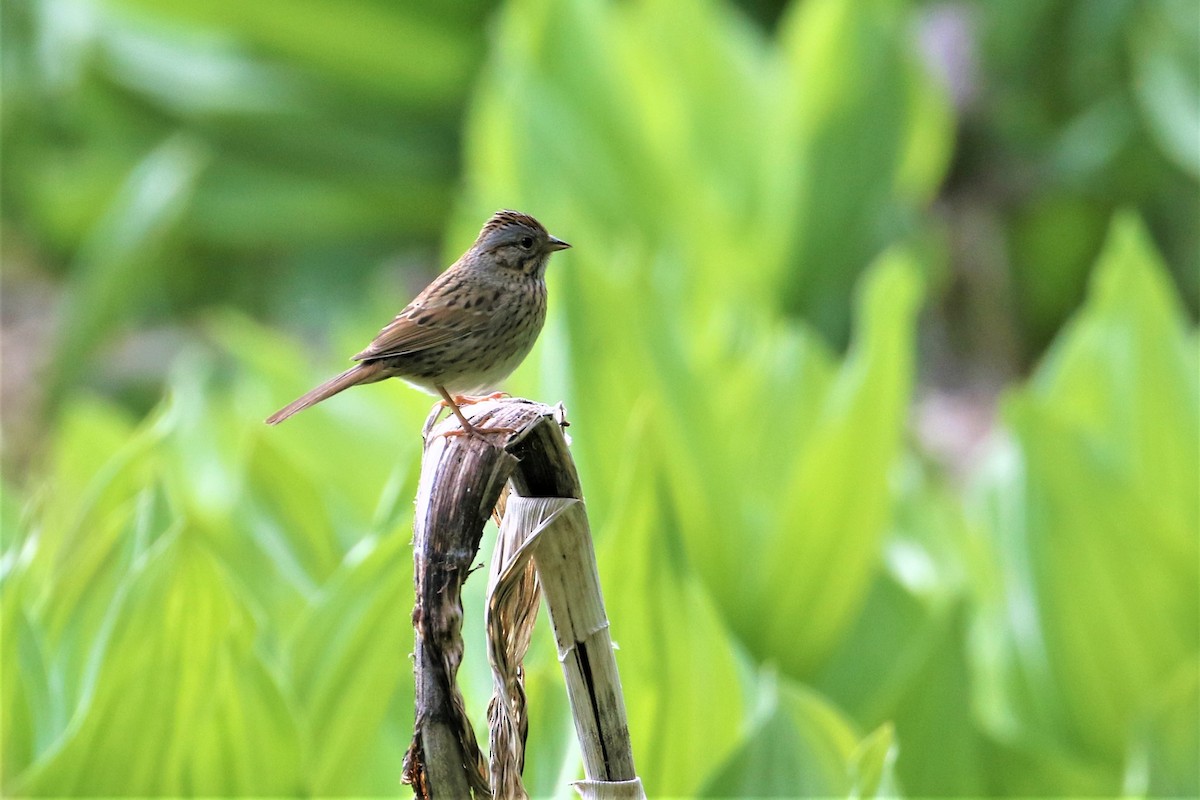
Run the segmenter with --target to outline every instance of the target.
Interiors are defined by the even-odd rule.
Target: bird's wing
[[[399,315],[381,331],[367,347],[352,358],[357,361],[361,361],[409,354],[457,340],[474,332],[478,326],[467,324],[468,320],[450,319],[464,314],[447,314],[434,311],[426,311],[415,317]]]
[[[448,282],[440,279],[429,287],[377,334],[373,341],[352,359],[359,361],[406,355],[460,339],[485,327],[491,316],[493,310],[476,304],[470,310],[462,307],[462,296],[451,287],[446,291]]]

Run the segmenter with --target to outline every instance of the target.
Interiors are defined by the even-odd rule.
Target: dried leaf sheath
[[[490,780],[494,796],[499,800],[524,800],[527,796],[522,782],[528,726],[523,661],[528,650],[540,600],[536,571],[527,549],[522,548],[527,529],[521,514],[504,515],[493,556],[487,599],[486,621],[488,656],[493,675],[493,697],[488,707]]]

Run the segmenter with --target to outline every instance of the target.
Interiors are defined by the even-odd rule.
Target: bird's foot
[[[498,392],[485,396],[470,396],[458,395],[451,397],[444,387],[438,386],[436,388],[442,398],[440,405],[447,408],[457,417],[461,428],[446,431],[442,434],[447,437],[469,435],[473,436],[482,441],[487,441],[486,436],[492,434],[509,434],[516,433],[515,429],[503,427],[480,428],[469,422],[461,410],[461,406],[474,404],[488,400],[494,400],[509,396],[504,393]],[[425,438],[428,438],[429,427],[436,418],[434,413],[426,423]]]
[[[476,396],[474,395],[453,395],[453,404],[460,407],[475,404],[486,401],[492,401],[510,397],[512,396],[508,393],[504,392],[494,392],[487,395]],[[444,399],[437,402],[444,408],[450,407],[449,403]]]
[[[471,425],[464,429],[460,422],[460,427],[445,431],[441,435],[448,438],[463,436],[473,436],[483,441],[487,441],[487,436],[494,434],[503,434],[507,435],[516,433],[518,429],[506,427],[482,427]]]

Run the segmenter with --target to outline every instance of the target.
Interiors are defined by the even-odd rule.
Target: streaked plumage
[[[499,211],[488,220],[470,249],[426,288],[382,330],[366,348],[353,357],[360,363],[308,392],[267,419],[272,425],[353,385],[397,377],[431,393],[443,396],[467,430],[473,431],[452,398],[490,391],[516,368],[530,351],[544,323],[546,308],[545,270],[550,253],[571,246],[552,236],[533,217],[513,211]]]

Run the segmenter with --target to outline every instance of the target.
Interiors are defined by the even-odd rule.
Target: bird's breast
[[[515,370],[531,350],[544,324],[546,313],[546,290],[544,281],[495,282],[476,286],[477,298],[474,307],[488,309],[483,321],[455,340],[419,353],[414,353],[406,358],[407,379],[419,385],[442,385],[452,394],[479,394],[494,389]]]

